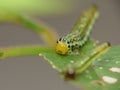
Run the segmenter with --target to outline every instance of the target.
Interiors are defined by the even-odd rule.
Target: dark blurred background
[[[51,65],[40,57],[34,56],[30,56],[26,57],[19,57],[2,60],[0,62],[0,90],[78,90],[80,89],[66,82],[62,79],[60,78],[59,73],[55,70],[51,68]],[[84,9],[92,4],[96,4],[98,7],[100,12],[100,16],[98,20],[95,25],[94,29],[91,36],[92,37],[100,41],[100,42],[104,42],[108,41],[113,45],[120,45],[120,39],[119,41],[120,35],[120,7],[120,0],[91,0],[87,1],[81,0],[74,0],[74,6],[70,12],[64,14],[50,15],[44,16],[34,15],[33,18],[38,21],[42,21],[46,23],[50,26],[54,28],[58,32],[60,36],[62,36],[70,32],[74,24],[79,16],[83,10]],[[42,42],[40,38],[36,34],[32,32],[27,28],[23,26],[17,24],[7,23],[0,23],[0,47],[9,46],[16,46],[34,44],[41,44]]]

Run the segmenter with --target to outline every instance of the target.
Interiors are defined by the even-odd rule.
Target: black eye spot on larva
[[[71,42],[67,41],[67,45],[68,44]]]
[[[70,48],[70,45],[68,45],[68,48]]]
[[[59,41],[55,42],[58,43],[58,42]]]
[[[60,42],[62,38],[59,38],[59,40]]]
[[[79,47],[80,48],[81,48],[80,44]]]
[[[74,45],[70,46],[73,48],[74,48]]]
[[[74,51],[74,45],[72,45],[71,48],[72,51]]]
[[[78,44],[75,44],[75,46],[78,46]]]

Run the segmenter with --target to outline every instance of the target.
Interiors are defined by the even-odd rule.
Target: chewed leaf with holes
[[[93,63],[87,70],[82,73],[78,75],[77,76],[76,80],[70,81],[71,82],[74,84],[79,86],[85,88],[85,90],[120,90],[120,46],[116,46],[115,48],[115,46],[111,48],[106,53],[93,62]]]
[[[83,90],[120,90],[120,85],[119,87],[120,83],[120,46],[115,46],[117,47],[111,47],[105,54],[101,56],[90,65],[92,66],[90,66],[84,71],[80,74],[76,75],[76,79],[74,80],[69,80],[69,82],[80,87],[81,88],[83,88]],[[56,54],[54,53],[56,52],[51,52],[49,53],[42,53],[43,56],[46,60],[52,64],[53,68],[58,69],[56,70],[61,71],[66,65],[70,63],[74,63],[75,61],[79,59],[79,61],[81,57],[82,59],[82,56],[75,56],[77,55],[69,56],[63,56]],[[92,49],[94,45],[89,42],[89,43],[85,45],[82,49],[83,52],[86,52]]]
[[[105,82],[105,90],[120,90],[120,85],[119,87],[120,83],[120,47],[112,47],[109,51],[97,60],[94,62],[94,69],[99,77]]]

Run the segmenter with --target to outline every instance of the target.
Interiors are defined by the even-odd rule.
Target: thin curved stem
[[[0,48],[0,59],[3,59],[11,57],[24,56],[37,55],[38,55],[43,52],[47,52],[51,49],[53,48],[49,48],[37,45],[32,45],[30,46],[24,46],[14,47]],[[48,49],[49,49],[49,50],[48,51]]]
[[[52,29],[49,27],[48,27],[45,25],[41,23],[39,24],[30,19],[24,15],[17,13],[7,10],[3,9],[0,9],[0,21],[5,22],[12,22],[21,24],[29,28],[30,28],[30,30],[34,31],[32,32],[37,32],[39,35],[40,33],[40,35],[43,39],[46,44],[50,46],[54,46],[56,41],[57,35],[53,29]]]

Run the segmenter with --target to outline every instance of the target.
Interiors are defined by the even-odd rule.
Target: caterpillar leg
[[[74,63],[69,65],[65,68],[63,72],[65,77],[65,79],[75,79],[77,73],[78,74],[79,74],[86,70],[86,68],[88,68],[94,60],[95,60],[102,55],[108,50],[109,50],[110,46],[110,44],[108,43],[104,43],[100,45],[93,49],[92,51],[88,52],[88,54],[84,56],[83,57],[83,58],[79,60]]]

